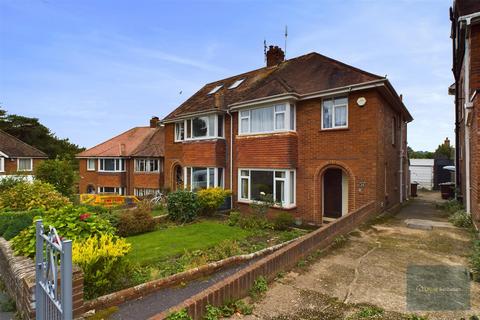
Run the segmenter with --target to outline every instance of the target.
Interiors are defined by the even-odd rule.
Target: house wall
[[[480,24],[472,26],[470,38],[471,55],[470,86],[471,90],[477,90],[477,94],[475,99],[473,102],[473,108],[471,116],[471,133],[470,137],[471,143],[470,147],[471,157],[471,211],[473,219],[478,227],[480,228],[480,152],[480,71]]]
[[[401,127],[397,128],[396,145],[391,144],[391,119],[395,114],[398,125],[400,117],[389,105],[375,89],[349,94],[348,129],[321,130],[321,98],[297,102],[296,107],[296,132],[242,136],[238,136],[238,112],[232,112],[234,137],[233,148],[233,180],[232,186],[234,206],[247,211],[248,205],[237,201],[238,179],[238,168],[296,169],[296,207],[287,210],[305,222],[322,223],[322,178],[326,168],[330,167],[341,168],[348,177],[348,211],[351,212],[373,200],[377,209],[390,207],[400,202],[400,144],[406,149],[406,125],[401,142],[400,137]],[[229,151],[230,117],[225,115],[225,138],[212,141],[174,142],[174,124],[165,124],[165,186],[173,188],[174,165],[189,166],[213,166],[225,168],[225,187],[230,189],[229,178]],[[364,107],[357,107],[356,100],[362,96],[368,100]],[[408,173],[408,162],[404,155],[403,171]],[[274,209],[271,215],[280,209]],[[407,188],[404,182],[405,192]]]
[[[5,168],[5,172],[0,172],[0,175],[6,175],[17,174],[17,158],[5,158],[4,161]],[[33,161],[33,166],[32,171],[22,171],[23,174],[30,174],[28,175],[34,174],[34,172],[38,165],[46,159],[42,159],[34,158]]]
[[[157,173],[138,173],[134,172],[134,159],[127,159],[125,164],[126,172],[98,172],[98,162],[96,161],[96,171],[87,171],[87,159],[79,159],[79,175],[80,173],[79,189],[80,193],[87,193],[87,187],[92,184],[97,192],[99,187],[125,187],[127,195],[134,195],[134,188],[148,188],[159,189],[163,188],[163,172]]]

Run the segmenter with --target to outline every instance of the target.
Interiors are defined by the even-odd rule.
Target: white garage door
[[[415,182],[419,183],[418,189],[419,188],[425,188],[431,190],[433,186],[433,167],[427,166],[410,166],[411,176],[411,182]]]

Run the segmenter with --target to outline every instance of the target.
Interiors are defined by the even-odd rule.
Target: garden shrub
[[[178,221],[183,223],[192,221],[197,217],[199,209],[198,199],[196,194],[192,192],[184,190],[177,190],[177,191],[170,193],[168,197],[167,202],[168,215],[170,219],[174,221]]]
[[[255,229],[270,229],[270,230],[274,228],[273,224],[265,217],[263,217],[252,215],[242,215],[238,223],[238,226],[244,229],[250,230]]]
[[[251,289],[250,287],[249,293],[251,297],[253,300],[257,300],[264,295],[264,294],[268,289],[268,284],[266,278],[263,276],[259,276],[254,282],[254,283]]]
[[[278,213],[274,219],[274,228],[275,230],[284,231],[289,229],[293,225],[294,221],[293,215],[287,212],[281,211],[283,212]]]
[[[465,228],[469,228],[473,226],[473,223],[470,215],[463,210],[459,210],[453,214],[449,217],[449,221],[454,225],[458,227]]]
[[[270,207],[274,206],[276,203],[273,197],[273,195],[261,192],[260,194],[260,198],[258,201],[256,200],[251,203],[250,206],[254,214],[260,217],[265,217]]]
[[[39,210],[31,210],[33,211],[11,212],[0,212],[0,236],[8,240],[9,240],[31,225],[34,217],[42,215],[43,211]]]
[[[16,177],[8,176],[4,176],[0,181],[0,193],[4,191],[8,190],[20,183],[24,183],[26,182],[26,178],[20,175],[21,176],[14,176]]]
[[[48,183],[49,183],[55,187],[55,189],[65,196],[69,197],[73,196],[74,192],[74,186],[76,179],[76,175],[72,165],[71,161],[66,159],[50,159],[41,162],[36,168],[35,173],[35,178]]]
[[[125,239],[109,234],[101,234],[92,236],[81,241],[78,240],[73,242],[72,257],[72,261],[82,269],[84,277],[84,284],[85,296],[89,299],[106,293],[125,274],[127,268],[123,258],[130,251],[130,245]]]
[[[228,222],[228,223],[230,226],[234,226],[238,225],[239,222],[241,218],[241,213],[237,211],[231,211],[229,215]]]
[[[119,235],[125,237],[139,234],[149,232],[155,229],[155,221],[150,211],[143,208],[135,208],[137,209],[126,210],[122,212],[119,216],[118,224],[116,227]]]
[[[215,188],[211,188],[203,189],[197,192],[198,199],[199,205],[203,214],[208,215],[213,215],[224,203],[226,199],[232,193],[228,190],[225,190],[221,188],[217,187]]]
[[[470,257],[470,264],[473,271],[473,277],[475,281],[480,282],[480,240],[475,240],[473,243],[472,253]]]
[[[68,206],[58,210],[50,210],[44,213],[42,219],[48,233],[48,226],[56,228],[58,235],[69,240],[85,239],[89,237],[106,233],[110,234],[114,234],[115,230],[108,221],[88,211],[83,207],[78,207]],[[15,254],[31,257],[35,256],[35,239],[36,235],[35,224],[33,224],[21,232],[11,240]]]
[[[65,206],[71,204],[67,198],[63,196],[50,184],[37,180],[31,183],[25,182],[19,183],[8,189],[0,193],[0,209],[9,208],[13,210],[20,210],[43,209],[48,210],[53,208],[57,209]]]

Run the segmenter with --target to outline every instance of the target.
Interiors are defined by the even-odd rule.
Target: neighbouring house
[[[449,89],[449,93],[455,96],[456,170],[457,199],[464,202],[466,211],[472,214],[474,222],[480,228],[480,0],[455,0],[450,10],[452,44],[453,48],[453,71],[455,82]]]
[[[407,123],[413,119],[399,96],[386,78],[356,68],[317,53],[312,53],[286,60],[280,47],[270,46],[266,55],[266,66],[258,69],[207,84],[161,121],[165,124],[165,185],[173,189],[184,187],[190,190],[219,186],[232,190],[232,205],[244,210],[263,193],[272,195],[278,204],[271,210],[272,214],[284,209],[304,222],[321,224],[326,220],[338,218],[372,201],[379,211],[394,206],[405,200],[407,195],[408,167],[406,147]]]
[[[79,185],[80,193],[101,194],[134,195],[141,197],[159,193],[163,187],[164,128],[159,123],[159,117],[153,117],[150,121],[150,126],[133,128],[96,146],[77,154],[79,161],[79,168],[80,180]]]
[[[33,177],[34,171],[38,164],[49,157],[43,152],[11,135],[1,130],[0,131],[0,178],[6,176],[18,175],[27,176],[27,178],[32,179]]]
[[[422,188],[426,189],[431,190],[433,189],[434,181],[434,159],[410,159],[410,182],[418,184],[418,188]]]

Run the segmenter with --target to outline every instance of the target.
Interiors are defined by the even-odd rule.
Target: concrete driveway
[[[448,223],[446,215],[435,207],[435,201],[440,200],[436,193],[421,194],[397,214],[374,225],[363,227],[351,234],[348,241],[341,248],[331,248],[305,268],[298,268],[272,283],[264,299],[257,303],[253,315],[242,317],[246,319],[345,319],[356,315],[365,305],[355,305],[361,303],[371,304],[386,310],[381,319],[405,319],[405,314],[409,313],[406,302],[406,269],[410,265],[468,266],[468,256],[470,248],[470,234],[465,230],[451,227],[435,227],[431,230],[413,229],[406,226],[405,219],[417,219]],[[471,282],[471,310],[465,311],[414,312],[418,314],[427,315],[429,319],[457,319],[475,314],[480,315],[480,284]]]

